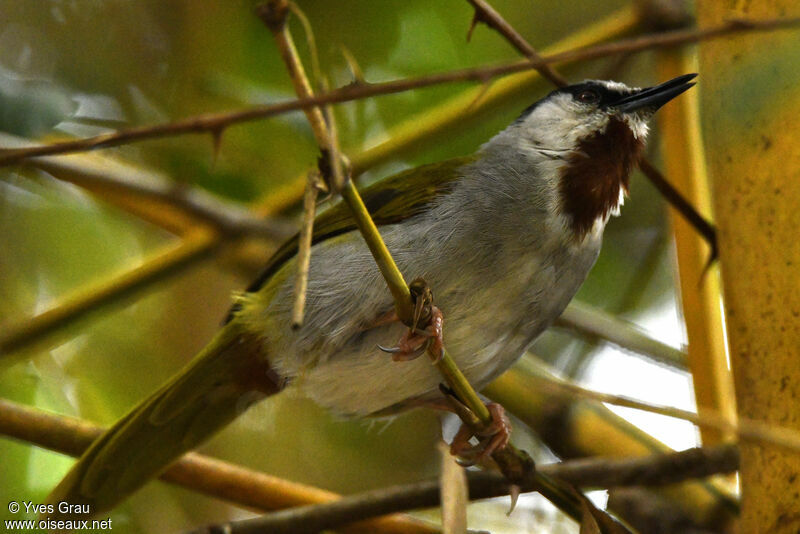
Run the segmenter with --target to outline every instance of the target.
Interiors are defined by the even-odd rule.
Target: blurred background
[[[255,1],[142,0],[25,2],[0,0],[0,132],[32,140],[55,140],[290,99],[295,96],[268,30],[252,13]],[[234,292],[245,287],[275,242],[249,253],[223,249],[48,336],[0,364],[0,397],[108,425],[166,380],[207,343],[225,315]],[[0,329],[10,329],[58,304],[59,299],[142,264],[156,252],[178,242],[178,236],[38,167],[0,168]],[[343,421],[299,398],[284,394],[257,406],[202,448],[203,452],[279,476],[345,493],[437,476],[440,421],[437,414],[419,410],[387,422]],[[462,0],[351,0],[344,2],[297,0],[313,27],[323,73],[335,87],[354,81],[344,54],[354,57],[367,81],[376,82],[518,59],[518,53],[497,34],[480,25],[466,41],[473,10]],[[147,142],[70,157],[79,173],[105,169],[128,176],[152,176],[176,185],[193,185],[230,202],[259,206],[286,192],[317,159],[317,147],[303,115],[296,113],[227,128],[216,156],[210,135],[192,135]],[[640,325],[650,336],[678,349],[686,342],[677,301],[673,245],[667,229],[664,203],[650,184],[637,174],[623,212],[609,224],[601,257],[577,298]],[[532,351],[564,375],[592,388],[686,409],[694,409],[690,376],[614,347],[553,328],[539,339]],[[362,184],[418,164],[469,154],[552,88],[542,81],[431,140],[398,152],[361,176]],[[451,84],[335,106],[343,151],[351,155],[386,140],[395,126],[432,109],[475,84]],[[249,513],[156,481],[111,514],[115,533],[176,531]],[[539,50],[627,6],[621,0],[537,5],[522,1],[497,0],[492,4]],[[0,502],[28,500],[40,503],[73,462],[70,458],[0,436]],[[577,527],[534,496],[506,518],[507,499],[470,506],[470,527],[501,532],[577,532]],[[564,70],[571,80],[611,77],[635,86],[659,82],[650,52],[630,57],[596,61]],[[694,447],[698,438],[690,423],[617,408],[613,409],[672,448]],[[543,461],[555,458],[522,424],[516,424],[514,441]],[[295,17],[291,27],[306,64],[309,49]],[[296,223],[298,211],[289,210],[283,216]],[[602,506],[605,497],[601,491],[593,496]],[[649,146],[658,147],[658,131]]]

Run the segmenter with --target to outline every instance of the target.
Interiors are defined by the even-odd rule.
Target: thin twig
[[[398,316],[410,320],[413,310],[409,289],[392,258],[352,181],[347,180],[341,191],[343,200],[350,206],[359,229],[363,235],[394,298]],[[301,100],[313,99],[314,95],[292,42],[291,34],[286,24],[287,7],[285,0],[272,0],[257,8],[257,13],[274,34],[282,57],[285,63],[296,92]],[[326,178],[336,175],[342,176],[340,155],[333,145],[329,128],[319,107],[312,107],[304,110],[318,144],[324,156],[330,157],[330,174]]]
[[[471,81],[483,82],[488,79],[552,64],[594,59],[624,53],[635,52],[657,48],[682,45],[725,36],[734,33],[768,31],[796,26],[800,21],[797,17],[756,21],[746,20],[736,20],[713,28],[682,30],[655,34],[546,56],[537,61],[525,60],[502,65],[456,70],[425,76],[379,83],[351,85],[310,97],[229,112],[204,114],[164,124],[136,127],[111,133],[36,147],[3,151],[0,155],[0,166],[7,166],[32,157],[80,152],[123,145],[144,140],[188,134],[220,132],[235,124],[262,119],[293,111],[312,108],[320,105],[347,102],[373,96],[385,95],[447,83]]]
[[[303,321],[310,263],[314,221],[316,214],[316,207],[319,190],[318,182],[322,182],[318,170],[314,169],[309,172],[303,203],[303,221],[298,240],[297,267],[294,290],[294,299],[292,315],[292,327],[296,329],[301,328]]]
[[[800,433],[788,427],[780,427],[761,421],[741,418],[735,423],[721,414],[708,412],[701,415],[696,413],[672,407],[656,405],[622,396],[608,394],[586,389],[572,383],[562,380],[549,379],[541,384],[545,387],[551,388],[555,392],[559,391],[578,397],[657,414],[688,421],[699,427],[709,428],[722,432],[737,436],[741,441],[762,444],[771,444],[795,452],[800,452]]]
[[[567,328],[590,337],[611,343],[621,348],[647,357],[655,361],[680,370],[687,370],[687,355],[681,350],[673,347],[648,336],[635,325],[592,306],[574,299],[555,322],[555,326]]]
[[[292,318],[292,327],[296,329],[302,327],[304,312],[313,234],[313,229],[320,178],[327,178],[320,175],[319,171],[310,171],[307,176],[304,195],[303,222],[299,238]],[[296,93],[301,97],[311,96],[312,92],[302,64],[299,60],[294,42],[287,26],[287,21],[290,5],[287,0],[274,0],[256,7],[256,14],[272,32],[276,45],[285,64]],[[325,121],[319,107],[312,107],[303,110],[311,126],[319,146],[323,154],[330,153],[330,139],[324,129]],[[307,20],[301,15],[301,20],[310,44],[313,43],[313,32]],[[316,59],[316,46],[311,49],[315,75],[319,78],[321,71]],[[297,14],[300,10],[295,6],[293,10]]]
[[[195,534],[217,532],[241,534],[268,532],[273,534],[292,533],[315,533],[323,530],[336,528],[359,519],[388,513],[433,507],[440,504],[440,484],[436,479],[421,482],[379,489],[348,496],[331,503],[300,507],[273,513],[257,518],[211,526],[196,530]],[[737,470],[739,463],[738,449],[734,444],[709,448],[696,448],[674,453],[630,459],[615,459],[603,458],[579,460],[541,466],[540,470],[549,476],[567,481],[581,487],[609,488],[632,485],[640,486],[663,485]],[[509,484],[500,474],[488,472],[468,472],[469,500],[475,500],[509,495]],[[522,487],[523,492],[535,491],[534,487]]]
[[[320,65],[318,49],[312,26],[309,20],[303,11],[295,2],[288,0],[288,8],[297,18],[300,22],[304,31],[311,61],[311,71],[314,79],[319,87],[324,77]]]
[[[542,63],[543,59],[529,43],[494,9],[484,0],[467,0],[475,9],[475,20],[483,22],[497,31],[530,60],[535,69],[544,77],[560,87],[567,85],[567,80],[547,63]],[[712,224],[705,220],[683,196],[680,192],[669,183],[660,171],[643,157],[639,162],[639,166],[643,173],[659,191],[662,195],[703,237],[712,249],[711,260],[716,259],[717,251],[716,231]],[[680,34],[692,30],[680,30],[676,32],[666,33],[662,35]],[[619,50],[618,43],[613,43],[606,46]],[[649,35],[645,37],[631,40],[633,42],[649,39]],[[739,23],[732,22],[729,24],[741,24],[741,20]]]
[[[519,51],[533,62],[541,62],[542,58],[534,48],[485,0],[468,0],[473,6],[475,10],[473,25],[477,22],[482,22],[499,33]],[[547,64],[540,64],[534,67],[540,74],[544,78],[550,81],[556,86],[561,87],[568,85],[567,79],[559,73],[551,66]]]
[[[289,481],[196,453],[188,453],[171,465],[159,478],[164,481],[246,508],[266,511],[338,500],[339,495],[325,490]],[[103,428],[81,419],[52,414],[5,400],[0,398],[0,434],[74,457],[80,456],[91,443],[104,432]],[[353,525],[346,530],[355,533],[416,534],[434,534],[439,530],[411,518],[400,516],[390,516]]]
[[[717,243],[716,228],[700,214],[695,209],[666,179],[661,172],[646,159],[641,159],[639,163],[639,167],[642,172],[656,188],[667,201],[671,205],[680,213],[705,240],[711,248],[710,261],[717,258]]]
[[[208,224],[228,236],[237,235],[257,235],[279,240],[287,238],[293,231],[289,223],[257,217],[252,212],[241,205],[223,200],[201,189],[187,184],[174,182],[156,171],[144,170],[113,158],[83,155],[68,158],[52,157],[38,157],[32,165],[61,180],[69,182],[98,195],[104,200],[116,204],[140,217],[171,231],[181,233],[196,228],[198,223]],[[7,147],[20,147],[30,145],[32,141],[0,132],[0,144]],[[175,208],[176,213],[163,208]]]

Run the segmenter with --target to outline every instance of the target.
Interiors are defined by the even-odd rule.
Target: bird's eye
[[[577,96],[578,101],[588,104],[592,104],[598,102],[601,96],[595,91],[591,90],[582,90]]]

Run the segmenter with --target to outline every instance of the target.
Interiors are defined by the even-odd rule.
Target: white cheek
[[[649,127],[647,121],[638,116],[629,114],[624,114],[623,119],[630,129],[636,139],[645,140],[649,131]]]
[[[610,212],[610,215],[615,216],[619,216],[622,205],[623,206],[625,198],[625,189],[622,187],[620,187],[619,196],[617,204],[613,206]]]
[[[606,127],[610,116],[599,111],[587,116],[584,110],[567,95],[560,95],[552,100],[541,104],[522,125],[522,137],[530,142],[534,148],[558,151],[573,150],[579,140],[597,131],[601,131]]]

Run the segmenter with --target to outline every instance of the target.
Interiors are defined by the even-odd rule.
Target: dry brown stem
[[[440,484],[437,479],[417,483],[380,489],[344,497],[333,503],[300,507],[274,513],[252,519],[198,529],[196,533],[225,532],[240,534],[260,532],[281,533],[312,533],[334,528],[365,517],[372,517],[387,513],[432,507],[440,504]],[[616,459],[600,458],[579,460],[541,466],[540,470],[550,476],[584,487],[615,487],[633,485],[662,485],[715,474],[734,472],[738,467],[738,449],[732,445],[701,449],[697,448],[674,453],[631,459]],[[508,495],[510,488],[507,480],[496,472],[468,472],[469,500],[475,500]],[[522,492],[536,491],[535,487],[528,486],[520,488]]]

